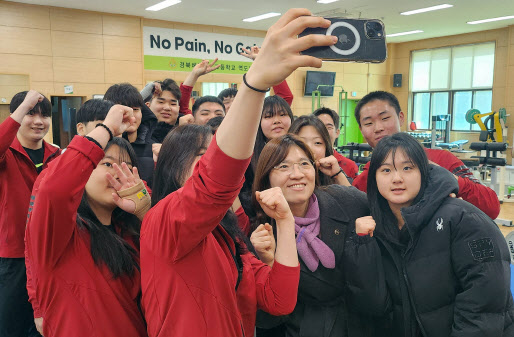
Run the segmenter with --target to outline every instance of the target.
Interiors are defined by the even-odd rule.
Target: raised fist
[[[111,130],[114,136],[118,136],[125,132],[129,126],[135,123],[135,118],[133,115],[133,109],[129,107],[121,105],[113,105],[109,111],[103,123],[105,125]]]
[[[340,171],[340,167],[338,162],[336,158],[333,155],[320,159],[316,161],[316,164],[321,172],[326,175],[330,177],[336,174]]]
[[[366,216],[356,219],[355,226],[356,230],[355,228],[356,233],[360,236],[363,236],[370,235],[370,237],[373,237],[373,233],[375,229],[376,225],[376,223],[372,216]]]
[[[292,218],[292,214],[289,206],[283,194],[282,190],[278,187],[274,187],[261,192],[256,191],[256,198],[265,213],[270,217],[278,221]]]
[[[34,90],[29,90],[31,91],[28,91],[23,102],[22,103],[25,107],[27,111],[29,111],[33,109],[39,102],[43,101],[44,97],[43,95],[38,92]]]

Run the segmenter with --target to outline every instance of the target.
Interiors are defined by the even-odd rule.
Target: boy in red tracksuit
[[[388,92],[380,91],[376,91],[368,94],[360,100],[355,109],[355,118],[364,137],[370,146],[374,148],[382,138],[400,132],[400,127],[404,121],[404,114],[401,110],[398,100],[394,95]],[[464,164],[464,163],[447,150],[431,149],[425,149],[429,160],[433,163],[445,168],[453,174],[457,180],[459,185],[459,191],[457,196],[471,203],[489,216],[493,221],[497,217],[500,211],[500,204],[497,196],[495,192],[475,179],[470,170]],[[369,163],[364,168],[363,172],[354,180],[352,185],[356,187],[360,190],[366,192]]]
[[[60,154],[60,149],[44,141],[43,138],[48,131],[51,120],[51,104],[49,100],[38,92],[32,90],[16,94],[12,99],[10,105],[11,114],[0,126],[0,203],[2,210],[0,214],[0,336],[39,336],[34,325],[32,311],[27,296],[24,251],[24,234],[32,187],[38,175],[48,164]]]

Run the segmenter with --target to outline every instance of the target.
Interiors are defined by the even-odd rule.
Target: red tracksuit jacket
[[[26,285],[28,294],[28,299],[32,306],[33,310],[34,317],[37,318],[42,317],[42,314],[39,305],[35,288],[33,284],[32,276],[31,265],[27,250],[27,246],[25,244],[25,257],[26,269],[27,281]],[[36,180],[34,184],[34,189],[38,189],[38,187],[41,181],[45,177],[47,170],[41,172],[41,173]],[[147,191],[151,196],[151,189],[147,185],[146,181],[142,180]]]
[[[0,233],[0,257],[7,258],[20,258],[24,257],[24,237],[25,227],[27,220],[27,214],[32,188],[38,174],[34,164],[16,137],[20,124],[13,119],[9,117],[0,125]],[[43,141],[44,153],[44,164],[43,168],[46,168],[48,163],[60,154],[60,149]]]
[[[38,181],[39,186],[34,186],[33,196],[34,206],[27,225],[26,235],[27,257],[30,263],[30,271],[41,313],[44,319],[43,327],[45,337],[60,336],[94,337],[130,336],[137,337],[146,336],[145,324],[137,303],[140,292],[140,274],[136,271],[132,277],[124,276],[114,279],[105,265],[97,266],[94,262],[90,252],[90,237],[88,232],[79,228],[76,223],[77,210],[86,184],[93,170],[104,155],[104,151],[92,142],[77,135],[72,141],[63,155],[49,166],[44,178]]]
[[[237,292],[235,290],[238,274],[232,254],[235,250],[232,240],[219,224],[240,190],[249,160],[236,160],[224,154],[218,147],[214,137],[208,150],[196,166],[192,176],[182,188],[163,199],[145,215],[141,232],[141,260],[142,304],[150,337],[192,336],[227,337],[253,336],[256,310],[260,308],[274,315],[283,315],[292,312],[296,304],[300,267],[287,267],[275,262],[271,269],[249,253],[243,255],[243,274]],[[230,249],[225,242],[230,243]]]
[[[341,154],[335,150],[334,151],[334,156],[337,160],[340,167],[343,169],[347,176],[353,179],[357,178],[358,172],[358,167],[356,163],[350,159],[345,157]]]
[[[486,186],[481,184],[473,175],[467,166],[449,151],[436,149],[424,149],[427,155],[429,160],[443,167],[458,177],[459,191],[457,197],[462,197],[462,199],[472,204],[488,215],[492,220],[496,219],[500,211],[500,204],[497,195],[493,190]],[[367,192],[367,183],[369,164],[368,162],[364,168],[362,173],[353,181],[353,186],[364,192]]]
[[[179,112],[185,115],[188,114],[192,114],[192,112],[189,108],[189,103],[193,87],[182,84],[180,85],[181,97],[179,104],[180,109]],[[284,81],[277,85],[273,87],[275,95],[279,96],[285,99],[288,104],[291,105],[293,100],[293,95],[285,79]]]

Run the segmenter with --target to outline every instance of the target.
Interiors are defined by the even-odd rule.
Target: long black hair
[[[399,232],[398,229],[398,222],[391,209],[387,201],[380,193],[377,186],[376,173],[391,152],[393,159],[393,166],[396,152],[400,149],[420,171],[421,177],[421,184],[419,192],[413,202],[415,204],[420,201],[424,194],[429,175],[429,165],[427,156],[423,148],[419,142],[411,136],[406,133],[401,132],[381,139],[376,148],[374,149],[369,168],[367,184],[367,197],[372,216],[377,223],[376,232],[397,241]]]
[[[289,130],[289,133],[293,134],[298,135],[302,128],[306,126],[311,126],[315,128],[325,144],[325,157],[333,155],[333,151],[331,143],[330,136],[326,127],[320,119],[312,115],[305,115],[299,117],[293,121]],[[333,179],[318,170],[319,181],[321,186],[327,186],[334,183]]]
[[[190,124],[177,127],[167,134],[162,144],[154,173],[152,191],[152,206],[169,194],[177,190],[183,186],[185,182],[190,169],[196,157],[202,149],[206,149],[212,136],[211,127]]]
[[[160,150],[154,175],[152,197],[152,205],[156,204],[168,195],[176,191],[184,185],[188,177],[192,165],[196,157],[200,154],[202,150],[207,148],[212,135],[211,127],[189,124],[174,128],[166,137],[163,142]],[[238,226],[238,220],[234,213],[229,209],[220,223],[232,239],[236,247],[236,257],[242,266],[240,255],[246,252],[249,246],[251,250],[251,243]]]
[[[109,227],[102,224],[94,213],[89,204],[86,192],[84,191],[81,201],[77,211],[78,215],[76,221],[80,228],[89,232],[90,238],[90,249],[92,257],[96,265],[105,264],[112,274],[114,279],[123,275],[134,276],[135,269],[139,269],[138,258],[138,251],[131,246],[123,237],[131,237],[137,248],[139,248],[139,237],[141,221],[136,216],[126,212],[119,208],[115,209],[112,214],[112,224],[119,229],[119,235]],[[107,145],[104,150],[106,151],[113,146],[117,146],[120,154],[120,160],[124,162],[131,162],[133,167],[137,167],[137,157],[130,144],[125,140],[119,137],[114,137]]]

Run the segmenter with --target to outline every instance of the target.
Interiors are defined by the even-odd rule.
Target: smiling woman
[[[254,194],[254,205],[257,215],[253,220],[253,228],[257,228],[252,237],[252,242],[260,258],[266,262],[272,259],[272,254],[258,245],[260,235],[259,224],[273,223],[258,204],[255,195],[255,191],[277,187],[281,189],[295,218],[295,227],[301,270],[297,304],[293,313],[280,320],[290,336],[300,336],[299,331],[310,336],[318,335],[327,326],[332,327],[325,331],[325,336],[348,336],[348,330],[359,333],[363,330],[358,321],[350,318],[345,306],[343,273],[345,269],[342,258],[349,227],[357,218],[369,214],[365,198],[365,194],[351,187],[332,185],[325,187],[319,187],[317,170],[314,165],[315,159],[308,145],[295,135],[289,134],[269,141],[263,150],[258,162],[253,188]],[[270,327],[269,322],[278,319],[263,315],[258,316],[263,319],[256,326]],[[353,322],[352,328],[346,325],[349,319]]]

